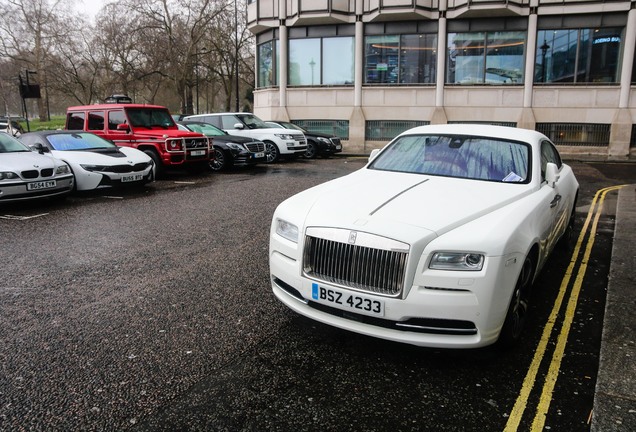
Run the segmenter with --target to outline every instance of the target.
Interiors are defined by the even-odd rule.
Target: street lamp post
[[[235,37],[235,87],[236,96],[235,94],[236,102],[236,112],[239,112],[239,62],[238,58],[239,52],[238,29],[238,6],[237,4],[238,0],[234,0]]]
[[[196,114],[200,114],[199,107],[199,75],[198,71],[199,61],[199,55],[207,53],[207,49],[205,47],[201,49],[201,51],[194,52],[195,60],[195,78],[196,110]]]

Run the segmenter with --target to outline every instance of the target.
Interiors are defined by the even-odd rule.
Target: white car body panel
[[[92,190],[98,188],[105,174],[85,170],[81,165],[115,165],[128,164],[133,165],[139,163],[150,161],[150,157],[142,151],[128,147],[118,147],[118,150],[125,154],[127,158],[116,158],[108,155],[95,152],[85,151],[68,151],[50,150],[51,156],[62,160],[69,164],[75,175],[76,181],[76,189],[80,191],[85,190]],[[107,175],[112,180],[117,181],[121,181],[122,177],[133,173],[125,173],[125,174],[109,172]],[[140,172],[144,178],[148,176],[154,168],[154,166],[150,166]]]
[[[402,134],[435,133],[459,133],[491,136],[532,143],[531,179],[527,184],[499,182],[375,170],[366,167],[351,174],[304,191],[281,203],[274,213],[270,235],[270,269],[273,291],[277,298],[293,310],[321,322],[366,335],[423,346],[459,348],[479,347],[494,343],[498,339],[523,262],[534,247],[537,251],[535,277],[566,228],[572,212],[578,184],[569,166],[563,164],[554,188],[542,181],[540,153],[536,151],[543,136],[533,131],[487,126],[444,125],[415,128]],[[353,233],[367,233],[407,244],[409,249],[404,278],[404,287],[398,297],[376,294],[309,276],[303,272],[303,254],[307,230],[313,227],[340,229]],[[381,301],[384,305],[384,319],[396,323],[400,330],[362,322],[355,318],[345,318],[309,305],[316,285],[321,288]],[[439,252],[467,252],[485,255],[484,267],[479,271],[437,270],[429,268],[432,254]],[[449,320],[473,323],[476,329],[474,334],[452,334],[410,331],[403,326],[408,319]],[[298,227],[298,244],[275,232],[279,218]]]
[[[44,156],[34,152],[24,152],[14,153],[0,153],[0,172],[13,172],[20,178],[0,180],[0,203],[6,202],[23,201],[34,199],[68,195],[73,188],[74,180],[73,175],[69,170],[67,174],[54,174],[57,168],[65,163],[60,160]],[[47,169],[52,170],[52,175],[48,176],[24,177],[24,171],[37,171],[41,173]],[[45,188],[30,191],[29,184],[36,183],[46,184]],[[46,183],[51,181],[55,183]]]

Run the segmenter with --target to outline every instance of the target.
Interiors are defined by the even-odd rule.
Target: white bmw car
[[[74,183],[74,178],[69,166],[61,160],[37,154],[8,133],[0,132],[0,203],[24,201],[34,199],[64,197],[72,191]]]
[[[108,187],[135,185],[141,185],[153,181],[155,177],[155,167],[151,158],[143,152],[134,148],[118,147],[111,142],[89,132],[64,130],[52,130],[26,133],[18,139],[34,150],[44,154],[48,154],[69,164],[75,176],[76,190],[82,191]]]
[[[418,127],[404,132],[380,151],[374,151],[365,167],[351,174],[304,191],[282,202],[274,213],[271,227],[269,257],[272,288],[277,298],[296,312],[321,322],[354,332],[394,341],[429,347],[468,348],[485,346],[497,342],[511,346],[521,338],[528,311],[528,301],[534,280],[558,242],[571,235],[579,186],[571,168],[563,163],[555,147],[547,137],[535,131],[497,126],[455,124]]]

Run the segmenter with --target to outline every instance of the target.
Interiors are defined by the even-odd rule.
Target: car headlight
[[[276,219],[276,233],[282,237],[295,243],[298,243],[298,235],[299,231],[297,226],[284,220],[280,219]]]
[[[70,173],[70,169],[68,165],[61,165],[57,167],[55,173],[58,174],[68,174]]]
[[[0,172],[0,180],[11,179],[16,179],[20,177],[15,173],[13,172]]]
[[[332,142],[327,138],[321,137],[317,137],[318,141],[320,141],[327,144],[329,144]]]
[[[234,143],[226,143],[227,147],[231,149],[239,152],[244,150],[244,148],[242,145]]]
[[[95,165],[84,164],[80,164],[80,165],[83,169],[87,171],[94,172],[104,171],[106,168],[105,166]]]
[[[484,255],[475,253],[463,252],[438,252],[434,253],[428,268],[439,270],[479,271],[482,270],[485,258]]]
[[[273,134],[277,137],[284,140],[292,140],[295,138],[290,134]]]

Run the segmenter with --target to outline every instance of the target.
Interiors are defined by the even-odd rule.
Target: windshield
[[[503,182],[528,183],[530,150],[528,144],[487,137],[426,135],[406,135],[396,139],[369,165],[370,169],[473,179]]]
[[[219,129],[212,125],[208,124],[204,124],[186,123],[185,125],[189,130],[203,134],[207,136],[222,136],[227,135],[225,132]]]
[[[97,149],[113,149],[117,147],[110,142],[90,133],[64,133],[60,134],[52,134],[47,136],[48,141],[54,150],[65,151],[92,150]]]
[[[22,143],[16,139],[6,133],[0,132],[0,153],[28,152],[32,151]]]
[[[271,127],[259,118],[252,114],[237,114],[236,116],[244,123],[246,127],[250,129],[254,129],[271,128]]]
[[[167,128],[177,128],[172,117],[167,110],[163,109],[141,108],[127,108],[126,112],[130,122],[133,127],[139,127],[150,128],[157,127],[166,129]]]

